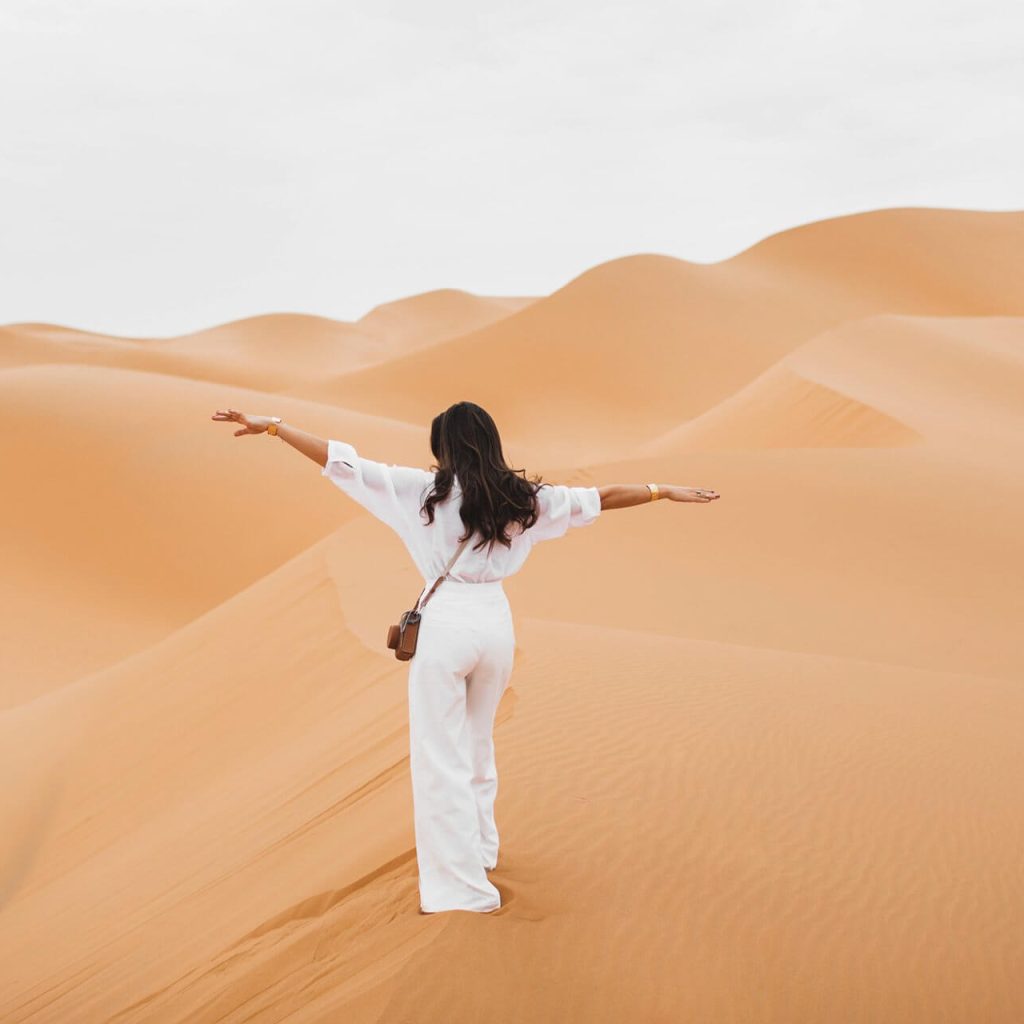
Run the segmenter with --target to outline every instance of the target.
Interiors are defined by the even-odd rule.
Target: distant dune
[[[638,449],[648,455],[695,450],[824,447],[881,447],[907,444],[928,439],[952,448],[965,441],[971,453],[977,440],[995,435],[1012,448],[1024,440],[1024,317],[917,317],[881,316],[847,322],[806,342],[718,405]]]
[[[0,367],[42,363],[71,362],[140,370],[259,389],[272,393],[304,388],[322,377],[400,358],[446,337],[479,328],[526,306],[533,300],[517,298],[485,298],[451,290],[409,297],[377,308],[355,324],[300,314],[271,314],[246,318],[178,337],[155,339],[139,339],[112,337],[48,324],[14,324],[0,328]]]
[[[531,298],[482,297],[454,289],[443,289],[388,303],[377,307],[357,322],[358,327],[369,335],[382,338],[401,348],[403,355],[415,348],[484,327],[526,307],[535,300]]]
[[[385,304],[353,324],[291,313],[261,315],[170,339],[114,338],[43,323],[0,326],[0,402],[6,414],[0,530],[0,755],[4,838],[0,845],[0,1020],[14,1022],[521,1022],[841,1024],[1015,1024],[1024,1019],[1024,790],[1019,783],[1024,671],[1019,610],[1024,569],[1024,214],[893,208],[799,226],[714,265],[639,254],[594,267],[546,298],[492,298],[447,289]],[[430,467],[429,419],[456,399],[477,400],[496,417],[512,465],[563,483],[668,482],[717,488],[720,501],[604,511],[596,524],[540,549],[506,586],[517,620],[516,670],[498,716],[499,912],[418,915],[403,666],[384,648],[384,629],[422,583],[396,536],[322,480],[318,467],[271,437],[238,437],[208,418],[218,406],[275,414],[378,460]]]
[[[512,316],[392,364],[325,376],[306,394],[345,407],[422,421],[434,407],[473,393],[484,406],[501,408],[508,391],[524,396],[506,411],[505,422],[531,444],[543,444],[553,431],[573,438],[560,448],[560,459],[569,462],[576,443],[585,443],[588,461],[612,450],[627,455],[653,428],[666,430],[711,408],[811,337],[844,321],[885,313],[925,316],[1024,315],[1024,296],[1014,255],[1024,250],[1024,215],[931,210],[893,210],[840,218],[774,236],[728,261],[703,266],[661,256],[632,256],[601,265]],[[436,388],[423,388],[425,379],[436,381]]]

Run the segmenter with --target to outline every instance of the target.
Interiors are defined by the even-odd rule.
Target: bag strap
[[[472,536],[470,533],[459,545],[457,549],[448,562],[442,575],[438,577],[422,602],[422,605],[417,599],[416,611],[421,611],[429,600],[440,583],[447,577],[450,570]]]

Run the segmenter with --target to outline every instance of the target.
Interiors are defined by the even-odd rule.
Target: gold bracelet
[[[657,483],[648,483],[646,486],[650,489],[651,493],[651,502],[659,499],[660,495]]]
[[[272,417],[270,423],[267,428],[267,433],[274,436],[278,436],[278,426],[282,421],[280,417]]]

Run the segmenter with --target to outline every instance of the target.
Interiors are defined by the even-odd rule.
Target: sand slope
[[[1018,785],[1024,670],[1018,611],[1024,556],[1024,310],[1015,281],[1024,245],[1022,215],[891,209],[799,227],[711,267],[644,255],[601,266],[533,304],[435,292],[380,309],[355,325],[261,317],[175,340],[109,339],[37,324],[0,329],[0,397],[10,414],[0,517],[0,755],[5,833],[0,845],[0,1021],[645,1022],[1016,1022],[1024,1017],[1024,790]],[[449,400],[474,397],[495,414],[513,462],[555,480],[581,484],[652,480],[716,487],[721,501],[607,511],[594,526],[539,548],[506,587],[517,617],[517,664],[497,721],[500,912],[419,916],[407,757],[405,670],[382,646],[386,623],[418,593],[419,579],[396,537],[320,478],[319,467],[268,437],[234,439],[209,413],[226,404],[281,414],[321,436],[345,437],[374,459],[429,466],[426,425]],[[295,359],[281,362],[275,331],[295,326]]]

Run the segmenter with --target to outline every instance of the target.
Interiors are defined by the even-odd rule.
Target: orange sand
[[[1024,535],[1024,214],[902,209],[838,218],[783,232],[718,265],[638,255],[596,267],[545,299],[488,299],[448,290],[390,303],[351,325],[297,314],[258,317],[173,339],[119,339],[39,323],[0,327],[0,401],[6,413],[0,533],[0,821],[0,1020],[6,1022],[511,1022],[1015,1024],[1024,1018],[1024,793],[1022,784]],[[497,725],[501,911],[418,915],[403,666],[383,646],[386,626],[420,588],[399,538],[321,479],[318,467],[276,440],[234,436],[209,416],[225,405],[280,415],[321,436],[347,439],[369,458],[429,466],[429,418],[464,397],[493,412],[512,464],[553,481],[584,485],[655,480],[716,488],[720,501],[620,509],[538,551],[506,586],[517,620],[517,664]]]

